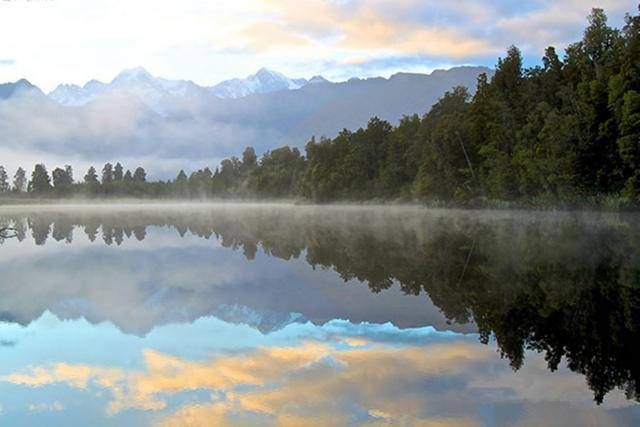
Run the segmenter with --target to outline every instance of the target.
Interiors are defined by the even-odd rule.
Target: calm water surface
[[[365,208],[207,205],[171,206],[0,207],[0,223],[15,228],[15,236],[0,241],[0,425],[15,426],[362,426],[631,426],[640,425],[640,216],[617,214],[429,211],[416,208]]]

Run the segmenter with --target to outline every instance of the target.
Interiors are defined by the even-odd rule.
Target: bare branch
[[[0,227],[0,239],[6,239],[13,238],[17,237],[17,231],[15,228],[9,227]]]

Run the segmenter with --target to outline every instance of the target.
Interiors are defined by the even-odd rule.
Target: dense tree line
[[[609,28],[604,10],[593,9],[582,40],[569,46],[562,60],[551,46],[546,50],[541,66],[525,69],[520,51],[514,46],[498,61],[493,78],[481,75],[473,98],[465,88],[457,87],[443,96],[424,117],[405,117],[396,128],[374,117],[366,128],[354,132],[344,131],[332,140],[311,141],[307,146],[308,167],[300,188],[304,196],[317,200],[382,198],[395,197],[463,201],[484,198],[498,200],[522,200],[536,198],[565,201],[577,200],[606,195],[622,196],[637,201],[640,196],[640,16],[627,16],[623,30]]]
[[[119,162],[114,166],[108,162],[103,168],[100,177],[94,166],[88,169],[82,180],[74,180],[73,168],[69,164],[62,168],[56,168],[50,173],[44,164],[36,164],[29,179],[26,172],[22,167],[18,168],[11,182],[5,168],[0,165],[0,194],[7,195],[24,195],[42,197],[95,196],[124,195],[129,196],[160,196],[166,194],[169,183],[161,182],[146,182],[146,171],[141,167],[136,168],[132,174],[128,169],[125,173],[123,167]]]
[[[92,167],[81,182],[74,182],[70,167],[55,169],[50,177],[44,165],[37,165],[28,181],[24,170],[18,169],[11,186],[6,171],[0,167],[0,192],[28,192],[38,195],[68,195],[158,197],[214,197],[303,198],[319,202],[382,199],[436,201],[472,204],[488,200],[525,201],[579,204],[605,200],[636,204],[640,201],[640,16],[627,15],[623,29],[609,27],[603,9],[593,9],[583,39],[567,47],[562,59],[552,46],[547,49],[540,66],[524,68],[521,52],[514,46],[499,60],[492,78],[480,75],[474,96],[464,87],[457,87],[448,92],[422,118],[417,115],[404,117],[396,127],[383,120],[372,118],[366,127],[355,131],[344,130],[335,138],[310,139],[304,156],[297,148],[284,147],[265,152],[259,160],[253,148],[247,148],[241,158],[226,159],[213,171],[207,167],[187,175],[183,170],[171,181],[147,182],[144,168],[124,172],[122,165],[104,164],[101,175]]]

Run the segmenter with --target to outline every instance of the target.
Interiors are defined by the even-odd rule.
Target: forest
[[[25,169],[19,168],[11,179],[4,167],[0,167],[0,194],[13,197],[61,198],[72,197],[229,198],[299,199],[322,203],[337,201],[401,201],[476,206],[498,202],[510,202],[522,204],[638,206],[640,199],[640,15],[627,15],[622,29],[610,27],[603,9],[592,9],[582,40],[568,46],[561,58],[554,47],[547,48],[540,65],[525,69],[521,51],[514,45],[498,60],[493,77],[480,76],[473,95],[464,87],[451,88],[424,116],[404,116],[396,126],[374,116],[366,127],[355,131],[343,130],[334,138],[312,138],[306,145],[306,152],[286,146],[268,151],[259,158],[253,148],[246,148],[241,156],[223,160],[214,170],[207,168],[188,174],[181,170],[173,180],[149,182],[143,167],[127,172],[120,163],[108,163],[99,171],[92,167],[79,179],[74,179],[71,166],[54,169],[50,174],[44,164],[36,165],[29,178]]]

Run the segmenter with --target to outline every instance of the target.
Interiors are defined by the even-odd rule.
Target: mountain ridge
[[[23,78],[15,82],[8,82],[0,84],[0,99],[8,99],[18,94],[31,91],[34,91],[42,93],[41,90],[26,79]]]
[[[72,156],[93,165],[115,160],[154,165],[155,177],[166,177],[177,169],[194,170],[240,153],[247,146],[254,147],[258,155],[286,144],[303,150],[310,137],[334,137],[343,129],[355,130],[366,125],[373,116],[395,124],[405,115],[425,114],[436,101],[455,86],[466,86],[473,95],[480,72],[492,75],[492,70],[485,67],[458,67],[428,74],[412,73],[398,73],[388,78],[351,79],[343,82],[319,82],[296,89],[252,94],[238,98],[220,98],[192,82],[154,78],[141,70],[134,69],[116,77],[113,90],[101,92],[104,83],[93,80],[84,84],[101,94],[85,104],[71,107],[60,104],[26,81],[1,86],[3,97],[0,101],[0,133],[8,143],[0,147],[4,159],[16,159],[13,164],[5,160],[6,166],[19,166],[25,152],[38,152],[38,159],[59,163]],[[23,160],[24,166],[34,161]]]
[[[149,71],[142,67],[123,70],[108,83],[104,83],[94,79],[81,86],[74,84],[60,84],[55,89],[48,93],[49,97],[62,105],[75,107],[85,105],[107,92],[112,92],[121,90],[128,91],[141,98],[155,109],[159,100],[168,96],[185,97],[194,96],[208,92],[221,99],[235,99],[254,94],[275,92],[285,90],[295,90],[310,84],[329,83],[323,76],[315,76],[308,80],[303,78],[290,78],[281,73],[263,67],[255,73],[244,78],[237,78],[226,80],[212,86],[201,86],[190,80],[174,80],[153,76]]]
[[[211,94],[221,99],[234,99],[243,98],[247,96],[302,89],[306,86],[314,84],[339,84],[353,82],[377,80],[385,80],[389,81],[404,78],[427,76],[436,76],[441,73],[453,72],[460,70],[482,68],[487,72],[492,72],[488,67],[458,66],[447,70],[437,69],[429,73],[405,72],[397,72],[387,78],[383,77],[375,77],[363,78],[353,77],[343,82],[332,82],[319,75],[315,75],[309,79],[301,78],[290,78],[279,72],[263,67],[255,73],[244,78],[237,78],[226,80],[212,86],[201,86],[190,80],[173,80],[154,76],[142,66],[123,70],[110,81],[106,83],[93,79],[82,86],[62,83],[46,95],[63,106],[79,107],[91,102],[108,92],[125,91],[137,96],[157,112],[162,112],[163,108],[157,104],[165,98],[172,97],[187,98]]]

